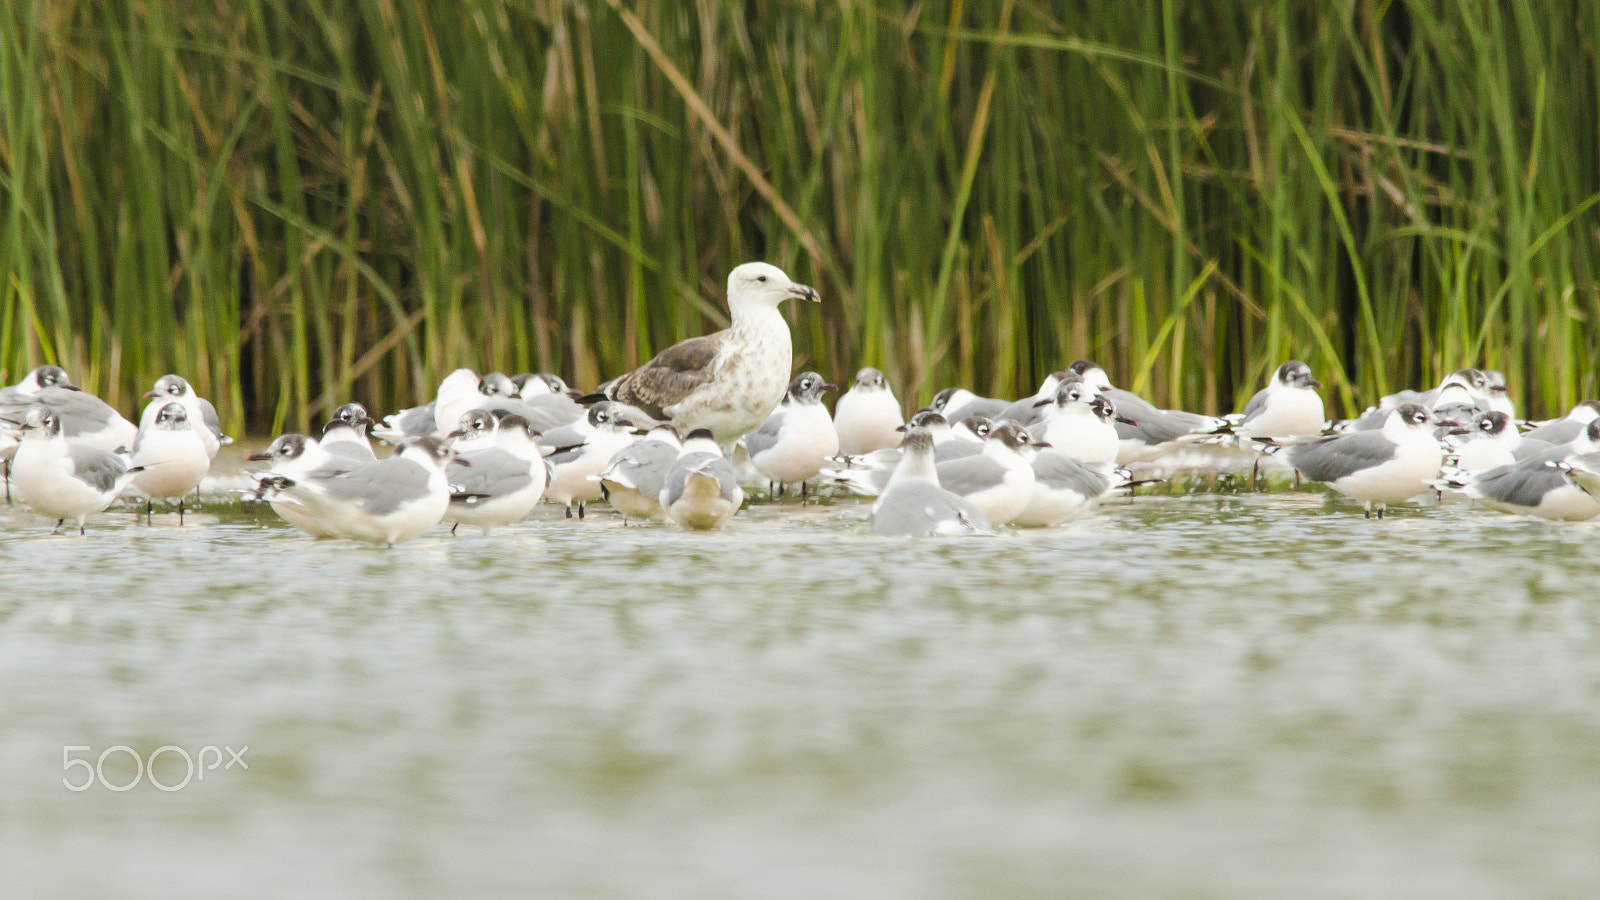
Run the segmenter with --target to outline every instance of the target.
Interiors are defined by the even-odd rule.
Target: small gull
[[[669,421],[684,432],[708,427],[726,449],[762,423],[784,397],[790,378],[793,351],[790,330],[779,308],[784,301],[799,298],[820,300],[815,289],[792,281],[781,269],[766,263],[745,263],[733,269],[728,278],[727,295],[732,324],[727,329],[673,344],[637,370],[612,381],[604,391],[604,397],[637,407],[656,420]]]
[[[20,423],[21,439],[13,463],[11,475],[18,498],[37,513],[58,520],[54,534],[69,520],[75,521],[83,535],[88,515],[105,510],[132,482],[142,470],[130,467],[122,457],[82,442],[70,440],[64,435],[58,414],[47,406],[37,405],[27,409]]]
[[[591,477],[600,482],[607,500],[623,515],[623,525],[627,525],[629,518],[648,518],[663,519],[667,517],[660,503],[660,495],[668,472],[681,453],[682,441],[674,425],[663,423],[653,428],[641,439],[617,452],[599,474]]]
[[[326,475],[315,472],[299,480],[281,475],[269,475],[261,480],[261,489],[265,497],[303,506],[308,515],[322,524],[315,533],[390,546],[411,540],[441,522],[452,496],[444,465],[454,453],[440,438],[427,437],[399,443],[393,456],[354,467],[346,471]]]
[[[912,427],[920,427],[928,430],[933,439],[936,463],[980,454],[992,427],[991,421],[980,416],[970,416],[951,426],[941,414],[928,410],[921,410],[914,415],[908,424],[899,429],[903,432]],[[896,447],[859,456],[835,457],[839,464],[824,470],[823,474],[833,481],[861,494],[872,496],[880,495],[888,483],[893,471],[903,457],[903,449]]]
[[[1571,441],[1585,430],[1589,424],[1600,417],[1600,401],[1592,400],[1581,401],[1563,418],[1543,423],[1521,434],[1524,439],[1537,441],[1552,445],[1563,444]]]
[[[970,416],[980,416],[991,419],[1003,412],[1010,406],[1011,402],[1003,399],[982,397],[964,388],[952,387],[939,391],[934,397],[928,408],[945,416],[947,420],[954,422]]]
[[[359,462],[370,462],[377,458],[367,434],[368,428],[375,423],[364,406],[356,401],[342,405],[334,410],[332,417],[324,427],[320,446],[330,454]]]
[[[109,404],[71,384],[57,367],[47,367],[52,371],[42,374],[38,368],[20,383],[8,389],[8,399],[0,400],[0,417],[20,421],[33,404],[43,404],[56,415],[61,435],[69,440],[111,452],[127,449],[137,434],[137,426],[123,417]]]
[[[744,495],[731,464],[726,458],[711,429],[696,429],[685,438],[679,455],[667,472],[658,499],[668,518],[681,527],[692,530],[720,530],[735,514],[743,503]]]
[[[602,401],[589,408],[585,423],[586,427],[573,443],[559,445],[549,457],[552,473],[545,495],[547,501],[564,505],[566,516],[571,519],[573,504],[577,505],[579,518],[585,517],[585,503],[602,499],[601,484],[589,477],[600,473],[616,453],[634,442],[634,423],[620,415],[613,403]],[[544,435],[541,444],[548,447],[551,435]]]
[[[1381,429],[1346,432],[1286,447],[1288,463],[1305,478],[1326,483],[1333,489],[1361,502],[1369,519],[1375,508],[1379,519],[1384,517],[1386,505],[1406,500],[1421,492],[1439,473],[1444,451],[1434,434],[1435,418],[1422,404],[1408,403],[1393,409]]]
[[[883,373],[876,368],[866,367],[858,371],[853,385],[835,404],[833,423],[839,440],[839,452],[851,456],[897,447],[901,438],[900,427],[906,422],[901,407]]]
[[[462,523],[477,527],[487,536],[493,528],[511,524],[526,516],[540,501],[548,482],[548,466],[534,440],[535,434],[527,420],[513,413],[497,419],[488,415],[491,437],[456,447],[457,455],[445,467],[453,495],[443,520],[452,523],[452,533]],[[484,415],[481,411],[471,411],[462,418]]]
[[[1037,423],[1042,417],[1041,409],[1045,404],[1041,402],[1052,399],[1062,379],[1069,374],[1064,371],[1051,373],[1043,380],[1039,388],[1034,394],[1013,402],[992,417],[994,421],[1012,421],[1027,427]]]
[[[1162,409],[1130,391],[1114,388],[1103,368],[1089,360],[1077,360],[1066,371],[1080,378],[1112,403],[1116,415],[1111,425],[1118,437],[1117,462],[1125,464],[1155,460],[1185,445],[1200,441],[1229,427],[1226,419],[1183,411]]]
[[[933,437],[926,428],[914,425],[907,428],[902,445],[902,461],[895,469],[885,489],[871,507],[869,526],[873,534],[881,536],[991,535],[993,531],[985,515],[969,500],[941,487],[934,457]]]
[[[1444,438],[1448,451],[1447,465],[1468,472],[1479,472],[1513,463],[1522,440],[1511,419],[1506,413],[1498,411],[1480,412],[1470,425],[1453,426],[1446,429]]]
[[[1232,433],[1246,438],[1259,437],[1278,439],[1288,437],[1320,434],[1325,424],[1325,403],[1318,391],[1322,386],[1305,363],[1298,360],[1289,360],[1278,367],[1269,385],[1252,396],[1237,419],[1232,421]]]
[[[223,445],[232,443],[232,438],[224,434],[215,407],[208,401],[198,396],[188,381],[177,374],[168,374],[157,380],[152,389],[144,394],[144,398],[151,401],[143,410],[138,428],[142,430],[148,429],[161,409],[168,402],[179,402],[184,406],[188,420],[204,443],[208,457],[213,460]]]
[[[246,456],[247,461],[264,461],[269,463],[269,474],[297,481],[335,476],[349,471],[361,463],[346,457],[337,457],[322,448],[315,438],[296,433],[288,433],[276,437],[266,449]],[[299,530],[318,538],[338,537],[324,520],[304,505],[267,490],[263,483],[266,479],[258,479],[257,487],[245,493],[245,499],[253,501],[265,500],[280,517]]]
[[[781,498],[785,484],[800,484],[802,501],[806,498],[807,480],[819,474],[829,458],[840,452],[840,443],[831,417],[821,401],[823,392],[838,389],[814,372],[804,372],[794,378],[783,403],[761,426],[747,435],[745,441],[751,463],[760,474],[776,487],[773,496]]]
[[[1572,470],[1571,459],[1600,451],[1600,421],[1594,421],[1572,442],[1557,446],[1525,459],[1480,472],[1449,471],[1435,486],[1447,490],[1456,490],[1488,507],[1499,511],[1565,521],[1584,521],[1600,515],[1600,504],[1580,485],[1566,477]]]
[[[1048,447],[1049,443],[1037,443],[1025,429],[1012,421],[995,425],[979,455],[936,464],[938,479],[943,488],[964,497],[980,510],[991,524],[1000,525],[1010,522],[1026,509],[1034,495],[1035,477],[1031,463],[1037,449]]]
[[[1040,402],[1045,415],[1031,430],[1033,435],[1062,452],[1086,462],[1116,462],[1120,451],[1120,438],[1115,426],[1116,408],[1110,399],[1081,377],[1069,377],[1061,381],[1053,398]]]
[[[180,400],[163,403],[148,426],[141,426],[132,446],[130,465],[143,469],[135,477],[133,488],[146,497],[146,524],[151,523],[154,499],[178,499],[179,526],[183,524],[186,494],[197,489],[209,470],[212,457],[204,438],[210,431],[204,426],[197,428],[190,417],[189,406]]]
[[[1086,463],[1049,447],[1036,453],[1031,463],[1035,478],[1032,496],[1026,508],[1013,520],[1015,524],[1028,527],[1046,527],[1060,524],[1091,509],[1101,498],[1132,483],[1132,476],[1127,468],[1107,462]]]

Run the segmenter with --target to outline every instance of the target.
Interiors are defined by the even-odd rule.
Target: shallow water
[[[214,499],[182,529],[169,514],[146,529],[124,508],[91,519],[89,537],[46,537],[50,524],[13,507],[0,511],[0,785],[0,866],[5,896],[914,897],[1590,897],[1600,880],[1600,530],[1453,507],[1401,509],[1381,524],[1319,493],[1199,493],[1117,500],[1070,527],[970,540],[884,541],[864,533],[865,505],[753,506],[720,535],[627,527],[607,511],[569,523],[554,509],[487,539],[437,531],[393,551],[303,538],[266,511]],[[243,748],[247,768],[215,769],[177,791],[63,787],[65,745],[92,761],[109,747]],[[112,785],[135,777],[130,754],[116,751],[101,768]],[[170,751],[155,770],[167,785],[183,780],[183,761]]]

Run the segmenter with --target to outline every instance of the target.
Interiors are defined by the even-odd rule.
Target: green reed
[[[448,369],[552,370],[587,388],[672,342],[722,325],[721,286],[732,264],[763,258],[820,287],[824,305],[792,310],[798,362],[839,379],[876,364],[916,403],[949,382],[1012,395],[1082,355],[1159,402],[1207,410],[1235,407],[1290,355],[1310,362],[1345,413],[1396,387],[1427,384],[1463,364],[1502,368],[1529,412],[1552,413],[1600,390],[1595,204],[1600,200],[1600,10],[1590,3],[1492,4],[1397,0],[1157,3],[1116,12],[1094,2],[771,3],[506,0],[237,0],[17,0],[0,13],[0,371],[9,382],[35,363],[53,360],[126,411],[161,373],[179,371],[216,400],[233,429],[301,428],[352,396],[383,412],[424,399]]]

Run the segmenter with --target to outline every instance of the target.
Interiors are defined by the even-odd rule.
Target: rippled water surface
[[[435,532],[393,551],[303,538],[265,511],[214,500],[183,529],[169,516],[147,529],[121,508],[91,520],[88,538],[46,536],[50,524],[13,507],[0,512],[0,895],[4,896],[891,898],[1022,897],[1595,897],[1600,867],[1600,528],[1520,519],[1466,508],[1402,509],[1381,524],[1319,493],[1199,493],[1115,501],[1077,524],[981,541],[884,541],[865,534],[865,505],[754,506],[714,536],[622,525],[609,511],[569,523],[553,510],[489,538]],[[177,791],[64,788],[63,746],[92,760],[108,747],[244,747],[248,768],[215,769]],[[112,784],[135,776],[129,753],[114,753],[102,768]],[[155,769],[168,785],[185,775],[172,752]]]

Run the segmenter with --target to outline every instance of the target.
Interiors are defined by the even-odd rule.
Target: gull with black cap
[[[802,372],[793,379],[783,403],[761,426],[744,437],[752,466],[769,481],[774,498],[781,498],[785,484],[799,484],[801,500],[806,498],[808,479],[815,477],[830,458],[840,451],[840,443],[833,422],[821,400],[823,392],[837,390],[836,386],[825,382],[817,372]]]
[[[1381,429],[1352,431],[1286,447],[1287,462],[1306,479],[1327,483],[1331,488],[1361,502],[1369,519],[1375,510],[1380,521],[1384,517],[1387,504],[1404,501],[1420,493],[1439,473],[1444,451],[1433,431],[1438,421],[1425,406],[1408,402],[1391,411]]]
[[[82,536],[88,516],[108,508],[143,469],[129,467],[124,458],[85,443],[67,439],[63,433],[58,413],[46,406],[36,405],[26,409],[19,423],[21,439],[13,461],[11,476],[18,499],[37,513],[57,520],[55,534],[70,520],[77,524]]]

